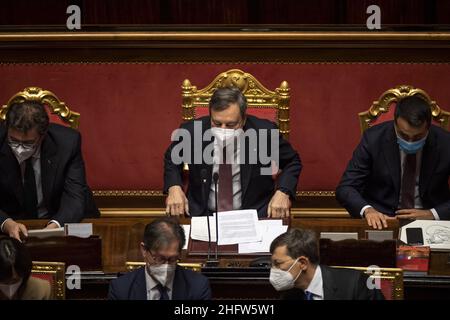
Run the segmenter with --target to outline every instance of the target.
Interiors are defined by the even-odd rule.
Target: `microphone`
[[[207,203],[206,190],[207,184],[206,186],[207,178],[207,171],[206,169],[202,169],[200,173],[202,185],[202,197],[203,203],[206,207],[206,212],[207,210],[208,211],[208,207]],[[208,239],[208,247],[207,264],[210,260],[211,250],[211,236],[210,225],[209,216],[208,212],[207,212],[207,219]]]
[[[219,241],[218,234],[218,195],[217,188],[219,177],[219,175],[216,171],[213,175],[213,180],[215,187],[215,213],[216,233],[216,239],[215,256],[215,260],[219,261],[218,260],[218,239]]]

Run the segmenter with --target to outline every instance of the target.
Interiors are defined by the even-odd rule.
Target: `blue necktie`
[[[158,284],[157,287],[158,290],[160,294],[160,300],[170,300],[169,295],[168,297],[167,289],[166,287],[161,285],[162,284]]]
[[[305,291],[305,300],[313,300],[313,298],[314,294],[308,291]]]

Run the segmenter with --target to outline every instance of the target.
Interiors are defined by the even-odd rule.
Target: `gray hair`
[[[320,259],[319,256],[319,247],[317,239],[315,232],[311,230],[299,229],[290,229],[276,238],[275,238],[271,244],[270,249],[272,255],[276,248],[286,245],[288,254],[291,258],[295,259],[301,256],[307,257],[311,263],[315,265],[319,264]]]
[[[179,246],[180,253],[185,244],[185,234],[184,230],[180,224],[172,217],[162,217],[164,218],[159,218],[146,225],[144,233],[144,237],[143,241],[145,246],[147,250],[158,250],[169,245],[175,241],[178,241]]]
[[[209,110],[220,111],[222,111],[228,108],[230,104],[236,103],[239,105],[241,117],[245,118],[246,111],[247,107],[247,99],[237,87],[222,87],[224,88],[219,88],[215,90],[210,100],[209,105]]]
[[[43,135],[47,131],[49,124],[49,117],[45,108],[43,104],[37,102],[31,101],[24,101],[26,102],[12,104],[9,108],[6,115],[6,127],[14,129],[24,133],[36,128],[39,134]]]

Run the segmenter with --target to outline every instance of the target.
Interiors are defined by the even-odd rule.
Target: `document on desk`
[[[43,238],[51,237],[56,236],[61,236],[61,237],[65,236],[65,232],[64,227],[60,227],[62,228],[48,229],[44,229],[28,230],[28,237]]]
[[[281,234],[287,231],[288,226],[284,226],[281,219],[274,220],[262,220],[258,221],[257,226],[261,231],[262,235],[262,240],[257,242],[244,243],[240,243],[238,250],[239,254],[260,253],[266,253],[270,252],[270,245],[275,238]]]
[[[219,240],[218,245],[227,245],[262,241],[262,229],[258,228],[258,218],[256,210],[233,210],[235,211],[218,212]],[[197,240],[204,241],[208,241],[207,216],[203,216],[201,217],[192,217],[191,222],[191,238]],[[210,216],[211,241],[216,242],[215,216]]]

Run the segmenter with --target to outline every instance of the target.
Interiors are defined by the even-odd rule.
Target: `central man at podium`
[[[245,209],[257,209],[259,217],[288,217],[292,200],[295,196],[298,179],[302,168],[300,157],[287,141],[280,136],[278,128],[273,122],[246,114],[247,100],[237,87],[224,87],[216,90],[210,99],[208,116],[184,123],[172,135],[172,142],[165,154],[164,163],[164,192],[168,194],[166,212],[171,215],[181,215],[185,213],[192,216],[206,215],[212,212]],[[183,190],[183,164],[189,165],[189,182],[186,196]],[[278,178],[273,177],[279,172]]]

